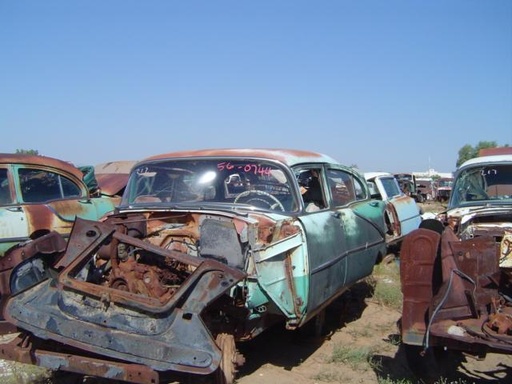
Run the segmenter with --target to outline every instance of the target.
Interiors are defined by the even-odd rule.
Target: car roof
[[[7,153],[0,153],[0,164],[13,164],[34,165],[45,166],[63,170],[69,173],[74,175],[77,179],[83,180],[83,175],[82,171],[70,163],[65,161],[50,157],[38,155],[19,154]]]
[[[364,175],[365,179],[368,180],[377,177],[383,177],[381,176],[390,177],[396,177],[392,174],[387,172],[365,172]]]
[[[180,158],[213,157],[244,157],[270,159],[279,161],[289,166],[305,163],[321,163],[340,164],[334,158],[320,153],[304,150],[280,149],[243,149],[230,148],[226,149],[213,149],[193,150],[167,153],[153,156],[146,158],[142,162],[167,159]]]
[[[512,163],[512,155],[491,155],[489,156],[482,156],[470,159],[466,161],[459,167],[457,171],[458,171],[467,167],[475,165],[486,164],[511,163]]]

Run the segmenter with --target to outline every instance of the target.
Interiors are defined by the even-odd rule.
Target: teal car
[[[103,222],[77,219],[65,252],[53,247],[55,233],[39,240],[44,256],[34,247],[25,250],[26,263],[37,269],[39,265],[48,265],[54,271],[47,280],[24,282],[24,275],[13,272],[9,277],[12,286],[21,287],[4,304],[6,320],[21,330],[22,336],[34,341],[21,344],[15,340],[10,347],[3,346],[0,357],[16,356],[22,362],[35,363],[28,357],[37,354],[36,364],[60,369],[126,381],[156,383],[177,372],[198,375],[213,375],[217,383],[234,383],[236,371],[244,361],[236,346],[255,337],[280,321],[288,330],[297,330],[313,319],[318,319],[329,304],[355,283],[371,274],[374,266],[386,253],[385,203],[371,198],[366,181],[361,174],[326,155],[307,151],[267,149],[226,149],[193,151],[163,154],[140,161],[133,167],[121,202],[114,213]],[[25,354],[22,345],[39,346],[38,340],[47,340],[43,348]],[[66,354],[55,354],[61,345],[66,345]]]
[[[67,237],[71,231],[74,221],[76,217],[93,220],[97,220],[114,210],[115,206],[120,201],[120,197],[107,197],[100,194],[93,196],[84,181],[84,173],[69,163],[51,157],[19,154],[0,154],[0,257],[4,256],[19,244],[32,240],[52,231],[56,231]]]

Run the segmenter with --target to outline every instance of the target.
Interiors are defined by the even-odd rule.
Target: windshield
[[[445,179],[440,179],[438,182],[438,186],[442,188],[451,188],[454,181]]]
[[[238,204],[243,206],[281,211],[294,211],[298,209],[298,204],[292,190],[288,174],[276,163],[258,160],[236,159],[217,159],[179,160],[174,159],[138,165],[131,173],[127,187],[123,197],[122,205],[142,205],[151,203],[152,207],[156,204],[168,205],[170,203],[221,203]]]
[[[449,206],[453,208],[463,205],[474,205],[474,201],[479,204],[499,201],[512,203],[512,164],[508,165],[491,165],[481,166],[465,170],[458,175],[453,188],[451,200]]]

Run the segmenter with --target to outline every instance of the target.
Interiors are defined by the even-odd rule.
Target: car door
[[[18,201],[16,195],[16,189],[10,166],[7,165],[0,167],[0,257],[4,256],[7,251],[15,245],[29,238],[29,234],[28,223],[25,219],[25,215],[21,205]]]
[[[335,206],[330,189],[331,183],[326,175],[326,168],[318,166],[303,166],[294,170],[303,191],[304,204],[300,220],[305,230],[308,256],[309,272],[309,291],[307,307],[307,314],[313,314],[327,302],[345,288],[348,274],[348,260],[351,256],[352,244],[346,242],[351,240],[346,234],[346,226],[349,220],[354,220],[349,207],[346,204]],[[314,195],[315,208],[311,209],[312,203],[309,198]],[[311,186],[320,189],[312,194]],[[340,191],[339,195],[345,197],[347,191]],[[334,188],[341,187],[339,182]]]
[[[346,257],[346,269],[345,286],[349,285],[371,274],[378,258],[384,256],[386,248],[385,243],[385,228],[384,213],[385,205],[382,201],[368,199],[370,195],[364,177],[351,169],[331,166],[326,172],[330,195],[330,202],[333,211],[340,217]]]
[[[395,220],[396,222],[392,223],[394,228],[393,231],[396,236],[403,236],[418,228],[421,221],[421,217],[419,208],[416,202],[413,198],[402,193],[395,177],[391,176],[377,177],[375,181],[385,201],[387,201],[390,220]]]
[[[333,298],[342,293],[347,286],[362,278],[371,274],[378,256],[385,251],[383,210],[385,205],[380,201],[370,200],[366,184],[359,175],[347,169],[332,166],[321,170],[320,179],[325,200],[325,208],[309,213],[305,212],[300,219],[304,226],[306,232],[308,255],[308,260],[310,267],[310,283],[307,313],[314,313]]]

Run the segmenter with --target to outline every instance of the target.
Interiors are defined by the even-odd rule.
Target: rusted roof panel
[[[8,153],[0,153],[0,164],[26,164],[46,166],[64,170],[72,174],[76,177],[81,180],[83,179],[83,173],[76,167],[72,164],[68,162],[64,161],[58,159],[45,156],[35,155],[18,154]]]
[[[497,147],[493,148],[490,148],[480,149],[478,155],[479,156],[503,155],[512,155],[512,147]]]
[[[101,173],[96,175],[97,182],[100,189],[102,193],[110,196],[119,195],[126,185],[129,177],[129,175],[124,173],[109,173],[101,174]]]
[[[315,152],[303,150],[277,149],[241,149],[231,148],[229,149],[212,149],[194,150],[174,152],[157,155],[146,158],[145,161],[157,160],[171,158],[194,157],[246,157],[274,159],[290,166],[301,163],[312,162],[339,163],[329,156]]]
[[[122,173],[129,174],[133,165],[138,161],[132,160],[128,160],[124,161],[115,161],[103,163],[99,164],[95,166],[95,175],[101,174],[105,174]]]

